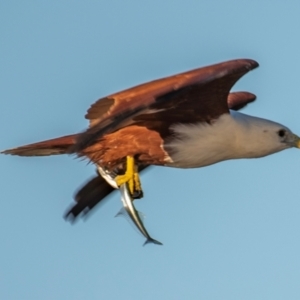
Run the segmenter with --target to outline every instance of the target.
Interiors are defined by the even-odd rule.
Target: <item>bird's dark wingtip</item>
[[[250,70],[252,70],[258,67],[259,67],[259,63],[256,61],[252,59],[245,59],[248,63],[247,68]]]

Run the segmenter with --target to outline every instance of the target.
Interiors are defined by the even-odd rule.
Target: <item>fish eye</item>
[[[286,130],[282,129],[281,128],[278,132],[278,136],[280,137],[284,137],[286,133]]]

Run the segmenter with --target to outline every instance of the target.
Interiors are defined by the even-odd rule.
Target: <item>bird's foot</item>
[[[134,157],[130,156],[126,156],[126,171],[124,175],[118,175],[115,179],[116,182],[119,187],[123,184],[127,183],[132,198],[134,199],[138,199],[143,197],[143,192],[141,186],[141,184],[138,172],[137,167],[135,164]]]

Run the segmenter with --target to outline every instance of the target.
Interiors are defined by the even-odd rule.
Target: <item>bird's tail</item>
[[[15,155],[22,156],[47,156],[52,155],[65,154],[69,153],[69,148],[76,143],[77,134],[72,134],[74,135],[69,135],[53,139],[43,141],[14,148],[2,151],[0,153],[5,154]]]

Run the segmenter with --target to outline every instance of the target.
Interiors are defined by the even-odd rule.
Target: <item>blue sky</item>
[[[0,156],[1,199],[0,222],[1,255],[0,262],[0,299],[265,299],[298,299],[300,274],[300,197],[299,188],[300,166],[300,152],[294,148],[262,159],[228,161],[204,168],[189,170],[154,168],[142,176],[145,198],[136,203],[137,208],[146,214],[145,224],[151,235],[165,244],[161,247],[153,245],[142,247],[144,240],[123,218],[113,218],[121,207],[120,196],[116,194],[86,220],[72,225],[63,220],[63,214],[72,202],[73,195],[77,188],[94,174],[94,167],[68,156],[37,158],[27,158]],[[247,90],[256,94],[259,98],[242,112],[280,122],[300,134],[299,110],[300,106],[299,86],[300,50],[300,1],[169,1],[28,1],[2,1],[0,5],[0,150],[84,130],[87,125],[84,115],[89,106],[98,98],[147,81],[206,65],[235,58],[251,58],[260,62],[260,67],[239,81],[233,90]]]

